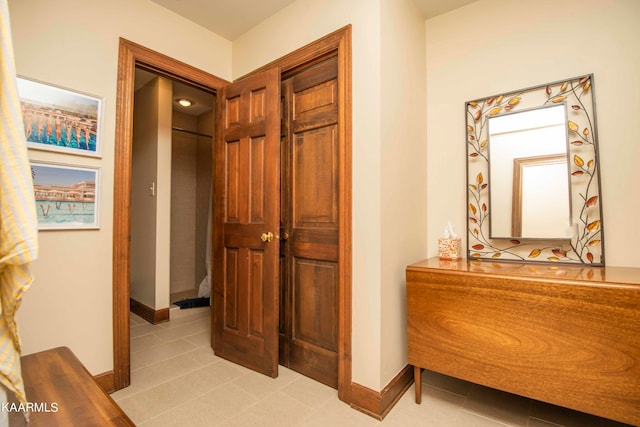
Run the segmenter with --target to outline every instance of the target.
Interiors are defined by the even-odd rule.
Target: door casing
[[[114,389],[118,390],[130,385],[129,297],[130,249],[129,245],[130,223],[131,158],[135,67],[139,66],[160,74],[216,91],[230,82],[132,42],[121,37],[119,51],[114,162],[113,274],[113,327]],[[282,78],[322,59],[329,55],[338,54],[339,103],[338,136],[340,142],[339,155],[340,164],[339,169],[340,188],[339,193],[339,244],[338,371],[338,396],[343,401],[351,404],[351,323],[352,301],[351,272],[352,268],[351,238],[352,234],[351,183],[352,160],[351,147],[351,26],[348,25],[254,71],[255,72],[277,67],[281,70]]]

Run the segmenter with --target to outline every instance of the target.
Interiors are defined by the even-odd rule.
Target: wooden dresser
[[[514,263],[469,260],[447,261],[432,258],[407,266],[406,273],[408,325],[408,363],[414,366],[416,389],[416,402],[420,404],[422,368],[511,393],[634,425],[640,425],[640,268],[601,267]]]

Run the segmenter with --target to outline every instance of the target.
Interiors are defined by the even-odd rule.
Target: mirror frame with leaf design
[[[467,254],[470,259],[479,259],[576,264],[604,265],[604,237],[602,215],[602,205],[595,111],[593,73],[547,84],[470,101],[465,104],[467,155],[467,181],[468,231]],[[490,196],[491,178],[489,174],[489,143],[488,126],[489,118],[521,110],[530,110],[547,106],[552,104],[565,104],[567,119],[566,123],[568,140],[567,160],[570,168],[569,179],[570,192],[571,232],[566,239],[544,238],[529,239],[521,237],[490,238]]]

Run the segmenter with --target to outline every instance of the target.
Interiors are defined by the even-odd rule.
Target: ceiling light
[[[181,98],[176,101],[182,106],[185,107],[190,107],[193,103],[192,101],[186,98]]]

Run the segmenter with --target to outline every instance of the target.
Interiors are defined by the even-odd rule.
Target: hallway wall
[[[156,311],[169,306],[170,239],[169,224],[171,220],[171,176],[165,172],[172,169],[171,117],[172,103],[172,84],[170,80],[162,77],[157,77],[135,92],[132,155],[130,258],[130,298]]]
[[[632,196],[629,191],[640,183],[640,145],[634,139],[639,108],[637,101],[640,97],[640,50],[637,45],[640,35],[637,21],[640,16],[640,2],[636,0],[538,0],[534,1],[482,0],[427,21],[427,113],[429,192],[429,255],[437,256],[436,240],[448,220],[452,220],[466,241],[466,158],[464,105],[466,101],[591,73],[594,74],[594,96],[597,122],[606,265],[640,267],[640,261],[635,252],[637,229],[637,213],[640,209],[640,198]]]
[[[78,0],[8,0],[18,75],[103,97],[104,109],[101,134],[102,158],[93,158],[33,150],[28,151],[31,159],[58,162],[101,168],[101,193],[99,207],[100,230],[39,232],[40,247],[39,259],[33,263],[35,281],[25,296],[17,316],[25,354],[63,345],[70,347],[93,375],[113,370],[112,294],[114,143],[118,52],[119,36],[138,43],[228,80],[231,76],[231,42],[224,39],[148,0],[115,0],[99,2]]]

